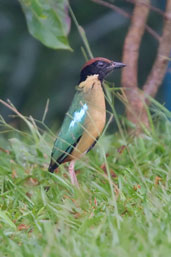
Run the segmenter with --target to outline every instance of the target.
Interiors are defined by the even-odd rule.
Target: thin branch
[[[155,96],[158,90],[158,89],[162,82],[164,75],[166,71],[170,53],[171,51],[171,0],[167,0],[166,11],[166,17],[163,28],[163,32],[158,50],[157,56],[155,62],[154,62],[152,70],[148,77],[143,89],[146,95],[153,97]]]
[[[106,2],[102,0],[92,0],[92,2],[94,2],[98,4],[109,8],[124,16],[128,18],[131,18],[131,15],[122,9],[118,7],[113,4]]]
[[[113,4],[109,3],[102,0],[91,0],[91,1],[103,6],[107,7],[113,10],[114,11],[115,11],[121,15],[126,17],[127,18],[131,19],[131,14],[128,13],[119,7],[118,7]],[[148,32],[150,34],[157,40],[160,41],[160,36],[151,28],[147,25],[145,25],[145,28]],[[141,5],[141,2],[140,3]],[[143,4],[144,6],[144,3]]]
[[[146,3],[144,0],[142,0],[141,3],[142,4],[143,4],[148,7],[153,11],[164,17],[166,17],[166,16],[165,12],[161,10],[158,8]],[[137,3],[136,2],[136,0],[124,0],[133,4]]]
[[[147,25],[145,25],[145,27],[149,34],[151,34],[156,40],[160,42],[161,38],[161,36],[155,31],[150,27]]]

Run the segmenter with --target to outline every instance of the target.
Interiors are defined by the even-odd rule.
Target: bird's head
[[[80,82],[85,81],[88,76],[94,75],[98,75],[99,80],[101,80],[102,81],[109,73],[115,69],[117,69],[127,66],[124,64],[119,62],[115,62],[101,57],[96,57],[98,58],[94,58],[85,63],[85,64],[82,69],[80,75]]]

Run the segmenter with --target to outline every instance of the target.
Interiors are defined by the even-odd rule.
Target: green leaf
[[[16,229],[16,226],[15,225],[7,215],[6,213],[8,212],[4,211],[0,211],[0,219],[5,223],[12,227],[12,228]]]
[[[46,46],[55,49],[59,49],[72,50],[68,42],[67,36],[70,30],[70,18],[68,14],[68,7],[67,9],[68,1],[66,0],[18,0],[21,4],[26,17],[26,19],[29,31],[34,37],[42,42]]]

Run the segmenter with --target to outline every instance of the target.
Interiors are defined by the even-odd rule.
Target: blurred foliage
[[[16,0],[0,0],[0,33],[1,37],[0,42],[0,98],[5,99],[9,98],[19,111],[26,115],[31,115],[35,118],[41,120],[43,115],[48,97],[50,101],[46,122],[50,126],[53,124],[58,127],[68,107],[74,94],[75,87],[79,80],[79,72],[85,60],[81,50],[82,43],[78,31],[72,21],[71,31],[69,35],[69,41],[74,52],[64,51],[55,51],[44,46],[30,35],[27,28],[24,14],[18,1]],[[122,57],[122,49],[125,37],[129,26],[130,20],[104,7],[99,6],[90,1],[82,1],[76,0],[70,2],[79,23],[85,30],[94,56],[101,56],[120,61]],[[158,45],[156,41],[151,35],[146,32],[141,45],[139,63],[139,84],[141,86],[152,66]],[[162,26],[162,17],[152,11],[147,24],[160,34]],[[115,4],[130,13],[132,12],[133,5],[121,0],[115,0]],[[108,80],[114,81],[116,86],[120,86],[120,74],[117,70]],[[10,111],[5,107],[0,105],[0,112],[5,119],[9,119]],[[116,110],[120,113],[124,109],[116,100]],[[150,3],[160,8],[161,2],[155,0]]]
[[[67,5],[68,1],[66,0],[49,0],[48,2],[45,0],[40,1],[30,0],[18,0],[21,4],[26,17],[28,27],[29,31],[34,37],[38,39],[46,46],[56,49],[64,49],[71,50],[71,49],[68,43],[67,35],[70,29],[70,19],[68,13]]]

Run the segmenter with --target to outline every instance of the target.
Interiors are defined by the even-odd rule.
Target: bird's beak
[[[127,65],[120,62],[112,62],[111,65],[112,70],[113,69],[117,69],[122,68],[126,66]]]
[[[117,69],[125,67],[126,65],[120,62],[117,62],[111,61],[110,65],[108,66],[106,72],[107,74],[114,70],[115,69]]]

